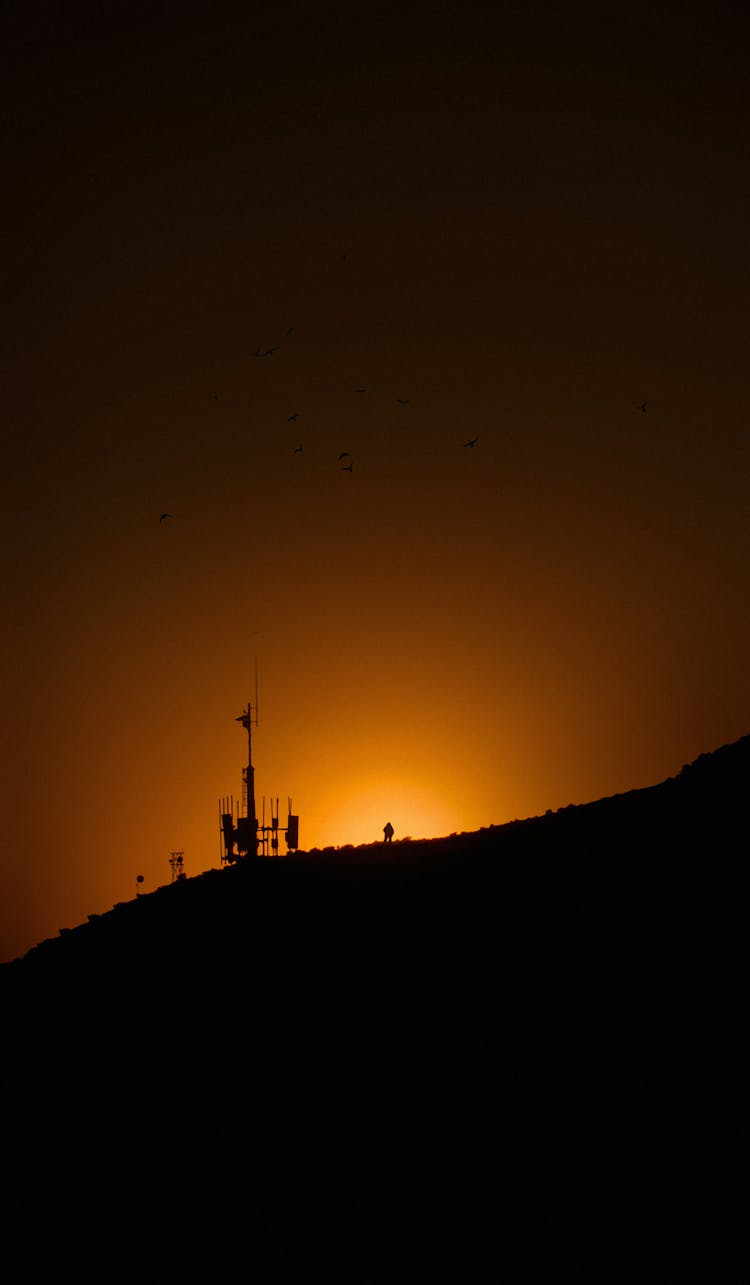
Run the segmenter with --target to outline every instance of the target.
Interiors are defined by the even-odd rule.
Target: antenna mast
[[[257,855],[257,823],[254,782],[254,768],[252,756],[252,727],[258,725],[257,711],[258,707],[258,676],[256,659],[255,668],[255,704],[250,700],[245,711],[236,719],[247,732],[248,742],[247,764],[243,771],[242,777],[244,825],[240,826],[238,818],[238,829],[245,831],[243,838],[243,846],[247,845],[245,850],[253,856]]]
[[[235,800],[230,796],[219,799],[219,817],[221,861],[233,863],[247,856],[268,855],[269,837],[272,857],[278,855],[280,833],[285,834],[288,852],[296,852],[299,847],[299,816],[292,813],[292,799],[288,798],[288,814],[286,830],[279,823],[279,800],[272,797],[270,803],[270,824],[266,826],[265,811],[265,795],[263,801],[262,823],[257,818],[255,792],[255,773],[252,751],[252,728],[258,726],[258,665],[256,657],[254,671],[255,700],[249,700],[245,711],[234,720],[241,724],[247,733],[247,764],[242,770],[242,792],[235,816]]]

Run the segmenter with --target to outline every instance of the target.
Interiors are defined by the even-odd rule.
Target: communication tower
[[[220,842],[222,863],[232,863],[254,857],[279,855],[279,834],[285,835],[287,851],[296,851],[299,843],[299,817],[292,814],[292,799],[288,798],[288,815],[286,829],[279,826],[279,800],[270,798],[270,819],[267,825],[265,817],[265,795],[262,801],[262,817],[259,823],[256,808],[252,728],[258,726],[258,682],[256,665],[255,680],[255,702],[249,701],[243,713],[235,719],[247,733],[247,764],[242,768],[241,795],[239,802],[232,795],[219,799]]]

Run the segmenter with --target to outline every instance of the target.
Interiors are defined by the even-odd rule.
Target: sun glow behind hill
[[[323,829],[328,843],[334,846],[368,843],[381,839],[386,822],[390,821],[394,828],[396,838],[428,838],[446,835],[458,829],[458,816],[444,799],[418,779],[370,774],[351,783],[346,799],[325,815]]]
[[[389,819],[399,839],[474,830],[661,781],[702,751],[745,733],[750,707],[746,422],[741,154],[748,131],[746,52],[721,4],[672,24],[647,5],[570,7],[446,4],[349,6],[322,24],[293,3],[257,14],[232,3],[222,21],[131,5],[127,39],[103,20],[60,25],[42,41],[36,6],[10,6],[4,86],[13,128],[13,177],[5,196],[15,323],[4,352],[4,602],[4,852],[0,868],[0,959],[133,895],[136,874],[150,891],[170,878],[169,853],[181,849],[190,876],[221,861],[216,800],[240,793],[245,750],[239,715],[259,659],[261,720],[253,755],[258,816],[271,796],[299,816],[302,849],[379,841]],[[633,190],[632,156],[644,165]]]

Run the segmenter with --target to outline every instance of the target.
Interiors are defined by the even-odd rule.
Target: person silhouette
[[[384,841],[387,843],[391,842],[393,837],[394,831],[392,824],[389,821],[385,826],[383,831],[384,835]]]

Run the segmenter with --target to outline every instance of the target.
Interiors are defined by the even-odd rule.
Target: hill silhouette
[[[134,1218],[169,1262],[221,1279],[238,1255],[264,1279],[300,1274],[355,1278],[502,1275],[514,1280],[583,1280],[681,1279],[703,1252],[719,1279],[741,1279],[732,1253],[743,1221],[744,1187],[734,1176],[746,1142],[743,1045],[750,736],[701,757],[658,785],[467,834],[247,861],[169,885],[58,935],[0,970],[6,1041],[6,1103],[24,1103],[38,1154],[88,1154],[87,1173],[119,1196],[114,1205],[91,1180],[84,1198],[112,1244],[121,1245]],[[137,1173],[137,1202],[122,1201],[123,1174]],[[173,1222],[188,1197],[201,1216]],[[15,1163],[25,1169],[28,1137],[21,1131]],[[171,1208],[166,1239],[155,1210]]]

